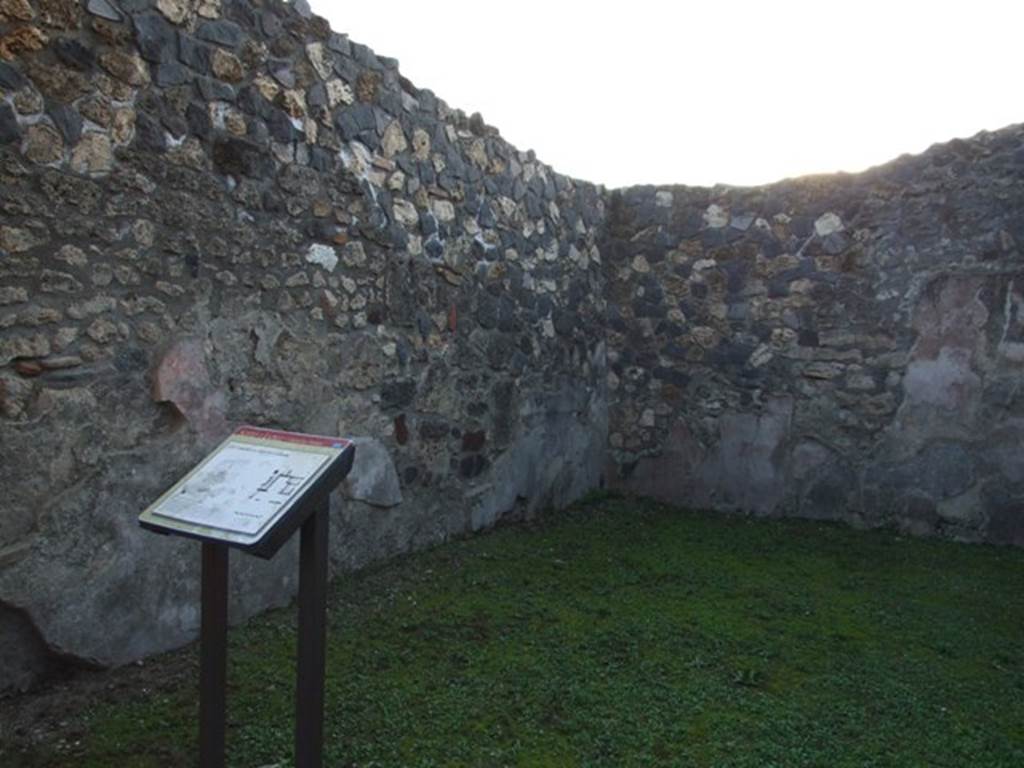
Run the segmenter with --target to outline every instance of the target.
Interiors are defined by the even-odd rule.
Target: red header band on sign
[[[237,429],[234,434],[253,438],[319,446],[340,448],[344,449],[350,445],[350,441],[339,437],[332,437],[284,431],[248,426],[242,426]]]

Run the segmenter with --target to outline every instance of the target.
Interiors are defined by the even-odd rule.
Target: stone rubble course
[[[1016,450],[1024,425],[1016,384],[1024,358],[1019,257],[1024,137],[1018,127],[943,146],[856,177],[819,177],[748,190],[640,187],[614,192],[563,176],[400,74],[397,63],[333,31],[303,3],[237,0],[0,0],[0,479],[9,492],[0,515],[0,690],[27,688],[67,661],[114,665],[187,643],[198,630],[198,547],[145,533],[136,525],[137,514],[237,425],[247,423],[359,438],[356,472],[332,498],[332,569],[341,572],[570,502],[604,482],[695,505],[765,514],[794,514],[1021,545],[1024,470]],[[234,556],[232,610],[236,620],[292,599],[296,552],[292,545],[270,563]]]

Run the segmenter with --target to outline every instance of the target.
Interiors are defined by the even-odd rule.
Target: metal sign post
[[[199,748],[201,768],[221,768],[225,765],[228,574],[229,547],[270,559],[300,527],[298,660],[296,690],[295,757],[297,768],[322,768],[329,494],[350,472],[356,447],[348,440],[242,426],[139,516],[140,526],[157,532],[184,536],[202,541],[202,550]]]

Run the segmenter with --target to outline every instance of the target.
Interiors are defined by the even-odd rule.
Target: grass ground
[[[1024,551],[923,540],[802,521],[770,521],[681,512],[644,502],[607,497],[545,521],[453,543],[338,582],[331,591],[326,708],[326,765],[335,768],[383,766],[938,766],[1024,766]],[[0,707],[0,720],[8,718],[0,766],[191,766],[195,758],[196,649],[190,649]],[[278,611],[231,631],[228,764],[249,767],[291,763],[294,611]]]

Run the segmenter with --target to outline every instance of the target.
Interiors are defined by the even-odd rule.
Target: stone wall
[[[597,228],[604,218],[603,190],[567,178],[509,145],[477,116],[469,118],[400,75],[396,63],[331,31],[324,20],[274,0],[0,0],[0,480],[6,492],[0,516],[0,689],[24,686],[62,660],[111,665],[186,643],[198,630],[198,547],[142,532],[135,523],[139,512],[234,426],[246,423],[361,437],[352,481],[333,502],[331,566],[342,571],[572,500],[599,482],[607,436],[603,285]],[[270,563],[233,558],[233,609],[236,619],[291,598],[296,578],[294,547]]]
[[[767,515],[787,514],[947,535],[963,540],[1024,544],[1024,393],[1020,390],[1024,368],[1024,130],[1018,127],[940,146],[859,175],[811,177],[757,188],[633,188],[612,194],[604,252],[608,280],[612,483],[686,505]]]

